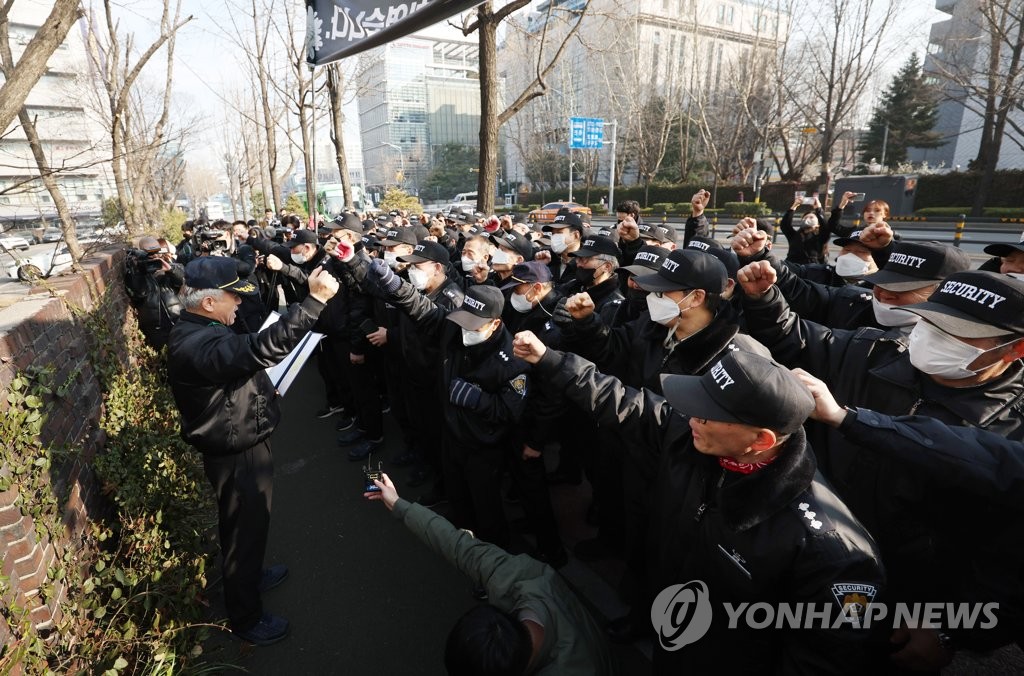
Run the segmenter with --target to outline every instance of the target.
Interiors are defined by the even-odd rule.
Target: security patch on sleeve
[[[521,396],[526,396],[527,392],[527,376],[522,374],[509,381],[509,384],[514,391]]]
[[[859,623],[865,616],[868,606],[873,600],[877,593],[877,587],[871,584],[851,582],[837,582],[832,585],[831,591],[842,613],[850,622]]]

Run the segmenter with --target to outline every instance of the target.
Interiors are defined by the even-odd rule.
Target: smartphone
[[[815,201],[815,197],[803,197],[801,200],[801,204],[804,205],[813,205]]]
[[[855,193],[851,199],[851,201],[856,202],[861,202],[865,200],[866,194],[867,193]]]
[[[806,196],[806,191],[797,191],[796,190],[794,199],[797,200],[803,200]]]

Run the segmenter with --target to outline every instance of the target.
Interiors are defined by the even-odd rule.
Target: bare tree
[[[346,209],[353,209],[353,203],[344,138],[344,114],[343,110],[344,102],[345,83],[346,79],[340,63],[331,63],[327,68],[327,84],[330,107],[331,123],[330,137],[335,149],[335,158],[338,166],[344,201]]]
[[[1023,148],[1024,128],[1012,115],[1019,114],[1024,93],[1024,7],[1019,0],[985,0],[974,4],[968,16],[966,27],[948,36],[941,51],[932,55],[931,63],[938,75],[951,83],[957,92],[951,97],[980,119],[981,135],[977,154],[969,167],[982,173],[972,207],[972,215],[980,216],[991,191],[1003,143],[1006,138]],[[1019,138],[1007,133],[1007,127],[1015,131]]]
[[[865,100],[865,94],[881,64],[895,47],[887,38],[902,8],[902,0],[824,0],[815,2],[804,11],[799,8],[800,16],[809,20],[812,27],[796,57],[803,66],[800,72],[806,79],[807,89],[816,93],[809,102],[819,124],[819,156],[821,164],[821,183],[828,183],[835,147],[841,134]]]
[[[221,191],[220,181],[215,173],[206,167],[194,167],[190,166],[185,169],[183,188],[195,214],[198,214],[200,210],[210,198]]]
[[[555,3],[548,3],[547,20],[539,38],[534,78],[500,113],[498,92],[499,76],[497,62],[497,28],[502,21],[529,4],[529,0],[513,0],[495,11],[492,1],[488,0],[477,7],[475,17],[461,29],[466,36],[476,31],[479,39],[480,94],[481,98],[480,153],[477,209],[485,213],[493,212],[496,187],[499,129],[533,99],[545,95],[549,90],[546,79],[559,60],[570,41],[574,39],[591,1],[586,0],[580,9],[571,11],[572,18],[566,21],[555,14]],[[544,53],[550,27],[567,26],[559,42],[549,57]]]
[[[101,36],[94,20],[86,37],[89,53],[104,89],[108,129],[111,136],[112,166],[118,202],[130,232],[137,233],[143,229],[145,216],[143,194],[133,195],[132,179],[147,176],[152,162],[144,157],[127,158],[135,150],[159,148],[167,120],[173,65],[173,42],[176,31],[193,17],[180,18],[181,0],[177,0],[172,11],[172,0],[164,0],[160,22],[160,34],[131,64],[132,53],[135,49],[134,34],[121,34],[119,21],[115,19],[111,0],[103,0],[105,30]],[[166,43],[168,48],[163,112],[156,122],[152,142],[136,144],[131,125],[133,112],[131,105],[136,82],[147,64]]]
[[[0,89],[0,131],[5,130],[19,113],[30,91],[46,71],[49,58],[63,42],[72,25],[84,15],[79,0],[55,0],[50,13],[44,23],[40,26],[17,62],[5,76],[5,80]],[[6,37],[10,11],[15,0],[4,0],[0,7],[0,22]],[[4,43],[9,44],[5,36]]]
[[[76,266],[84,255],[78,242],[75,223],[48,159],[45,154],[36,129],[35,120],[31,117],[27,108],[23,105],[18,112],[18,117],[39,172],[40,179],[51,198],[60,220],[62,233],[73,261]],[[8,21],[0,21],[0,71],[8,81],[16,68],[9,40]]]

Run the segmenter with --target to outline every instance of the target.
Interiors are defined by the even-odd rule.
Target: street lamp
[[[398,151],[400,159],[400,169],[402,176],[403,184],[405,179],[404,160],[404,153],[400,147],[391,143],[385,142],[381,145],[390,147]]]

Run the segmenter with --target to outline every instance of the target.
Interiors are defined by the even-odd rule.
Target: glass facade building
[[[413,193],[418,192],[420,183],[434,166],[437,149],[447,144],[478,146],[480,117],[478,48],[474,40],[465,38],[459,31],[446,26],[436,26],[373,50],[364,55],[358,101],[364,171],[368,187],[400,186]]]

